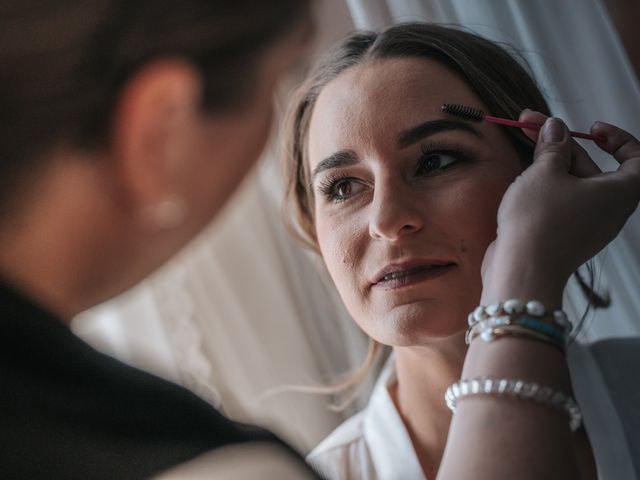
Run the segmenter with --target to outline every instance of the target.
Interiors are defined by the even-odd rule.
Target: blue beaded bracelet
[[[545,307],[539,302],[534,300],[526,303],[516,299],[511,299],[501,303],[492,304],[486,307],[478,306],[468,317],[469,328],[465,337],[467,344],[479,335],[486,341],[491,341],[506,334],[525,335],[540,340],[547,341],[562,348],[566,347],[568,335],[571,330],[571,324],[563,311],[557,310],[549,313]],[[553,323],[545,322],[540,319],[551,316]]]

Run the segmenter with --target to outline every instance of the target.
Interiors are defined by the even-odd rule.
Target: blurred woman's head
[[[104,293],[115,294],[143,278],[179,249],[212,219],[257,159],[266,141],[271,121],[271,96],[277,79],[298,57],[310,30],[308,2],[296,0],[227,2],[222,0],[136,1],[33,2],[26,0],[2,3],[0,16],[0,238],[7,245],[20,236],[47,235],[49,247],[77,242],[78,255],[102,257],[111,268],[100,273]],[[75,221],[64,239],[51,238],[56,222],[61,226],[71,218]]]
[[[300,91],[289,117],[287,159],[287,198],[298,234],[321,253],[332,277],[353,318],[374,339],[389,345],[417,345],[464,332],[467,313],[477,304],[481,291],[481,264],[487,247],[496,235],[496,212],[505,189],[532,160],[533,147],[521,132],[486,123],[475,123],[441,113],[442,103],[469,105],[498,116],[516,118],[524,107],[548,113],[547,105],[532,79],[511,55],[495,44],[462,30],[426,24],[408,24],[392,27],[380,34],[364,33],[353,35],[325,60]]]

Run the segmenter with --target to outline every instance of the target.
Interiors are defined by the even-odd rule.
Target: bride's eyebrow
[[[397,138],[397,144],[399,148],[405,148],[428,136],[445,131],[459,130],[473,134],[481,139],[482,135],[471,123],[458,120],[442,119],[427,121],[400,133]]]
[[[426,137],[442,132],[456,130],[470,133],[481,139],[482,135],[471,123],[465,121],[446,119],[438,119],[424,122],[399,134],[397,138],[397,143],[400,148],[405,148]],[[311,183],[322,172],[331,169],[353,165],[359,162],[357,154],[351,150],[340,150],[327,157],[318,163],[314,169],[311,176]]]
[[[342,150],[332,154],[321,161],[317,164],[312,173],[311,180],[313,181],[317,175],[326,170],[352,165],[359,161],[355,152],[351,150]]]

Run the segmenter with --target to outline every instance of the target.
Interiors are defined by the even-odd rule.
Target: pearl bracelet
[[[476,323],[468,330],[464,340],[469,344],[476,338],[480,336],[484,341],[489,342],[501,336],[510,334],[532,338],[550,343],[563,349],[567,342],[567,335],[561,331],[554,325],[527,316],[523,316],[516,318],[509,316],[502,316],[498,317],[491,317]]]
[[[467,343],[470,344],[476,337],[480,336],[484,341],[489,342],[502,337],[519,337],[532,339],[546,343],[560,349],[563,354],[565,350],[566,341],[562,341],[556,340],[546,335],[518,325],[509,325],[507,326],[501,326],[489,327],[485,330],[474,329],[473,331],[469,332],[466,338]]]
[[[562,331],[566,334],[571,332],[572,326],[563,310],[556,310],[549,313],[541,302],[534,300],[525,303],[518,299],[510,299],[502,303],[495,303],[488,306],[479,306],[472,312],[468,315],[468,322],[470,329],[479,322],[493,317],[508,316],[520,316],[524,315],[541,318],[551,314],[554,324]]]
[[[487,378],[475,378],[462,380],[449,386],[445,394],[445,400],[448,407],[454,413],[459,400],[465,397],[483,395],[504,396],[530,400],[566,413],[569,417],[569,426],[573,433],[581,426],[582,418],[580,410],[574,399],[563,393],[546,386],[541,386],[537,383],[514,379],[485,377]]]
[[[525,303],[517,299],[510,299],[502,303],[497,303],[487,306],[478,306],[468,317],[469,327],[465,336],[465,340],[468,345],[479,336],[484,340],[489,342],[501,337],[510,335],[527,337],[552,344],[562,349],[566,346],[568,335],[573,327],[562,310],[557,310],[550,313],[539,301],[533,300]],[[550,315],[553,321],[552,323],[541,320]]]

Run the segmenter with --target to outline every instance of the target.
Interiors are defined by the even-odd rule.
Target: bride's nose
[[[399,240],[404,236],[420,231],[424,226],[424,220],[421,207],[415,193],[399,180],[386,180],[375,184],[373,200],[370,206],[369,229],[369,235],[375,239],[382,239],[393,242]]]

